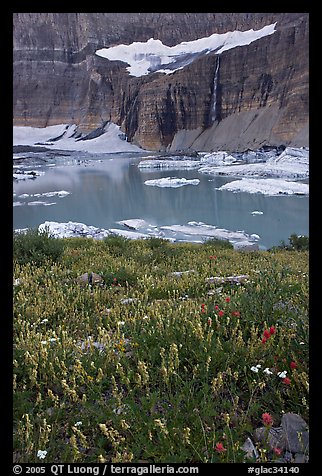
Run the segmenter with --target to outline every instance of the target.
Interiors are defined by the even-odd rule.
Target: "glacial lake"
[[[298,235],[309,235],[309,196],[291,195],[269,196],[258,193],[234,192],[216,189],[233,178],[221,176],[215,177],[200,173],[196,170],[150,169],[138,169],[138,163],[144,158],[144,154],[98,154],[92,155],[75,152],[62,155],[51,153],[24,154],[29,158],[19,162],[19,168],[34,170],[42,174],[32,179],[13,181],[13,229],[19,229],[38,226],[46,221],[65,222],[71,221],[106,229],[125,229],[123,225],[116,223],[122,220],[143,219],[153,226],[186,225],[190,222],[201,222],[231,231],[243,231],[249,234],[259,235],[258,243],[261,249],[266,249],[279,244],[283,240],[288,243],[289,236],[294,233]],[[144,184],[146,180],[158,179],[163,177],[172,177],[201,180],[198,185],[187,185],[176,188],[161,188]],[[196,235],[177,234],[176,239],[187,241],[200,241]]]

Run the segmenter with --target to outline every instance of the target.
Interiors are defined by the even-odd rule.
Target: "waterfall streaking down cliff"
[[[217,105],[218,105],[217,93],[218,91],[219,71],[220,63],[220,57],[218,54],[216,61],[216,65],[214,78],[213,93],[213,99],[211,113],[211,123],[215,122],[219,118],[218,109]]]

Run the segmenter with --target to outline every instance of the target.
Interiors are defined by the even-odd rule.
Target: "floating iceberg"
[[[167,177],[163,178],[144,181],[145,185],[161,187],[171,187],[175,188],[187,185],[197,185],[201,182],[200,181],[199,179],[190,179],[182,178],[171,177]]]
[[[252,152],[241,154],[230,154],[225,151],[213,152],[204,154],[199,160],[176,160],[166,159],[144,160],[137,165],[141,170],[147,168],[170,168],[177,169],[192,168],[197,170],[198,172],[214,176],[237,177],[243,178],[243,181],[234,181],[220,187],[219,190],[242,191],[253,193],[261,193],[269,195],[309,194],[309,188],[308,184],[294,182],[294,180],[307,180],[309,177],[309,150],[305,148],[295,148],[287,147],[282,153],[278,154],[277,149],[267,152],[259,151],[258,153]],[[146,181],[146,185],[168,186],[172,186],[171,182],[167,183],[167,179],[160,179],[159,183],[156,181]],[[252,178],[248,182],[244,181],[247,177]]]
[[[152,160],[144,160],[139,163],[138,166],[140,169],[151,168],[171,168],[179,170],[182,169],[192,169],[200,167],[200,161],[196,160],[179,160],[156,159]]]
[[[38,226],[39,231],[43,231],[48,230],[49,234],[57,238],[84,237],[91,237],[97,239],[102,239],[111,234],[109,230],[104,229],[86,225],[86,224],[75,222],[70,221],[66,223],[62,223],[50,221],[46,221]]]
[[[235,192],[261,193],[265,195],[309,195],[309,185],[304,183],[289,181],[281,179],[249,179],[243,178],[240,180],[238,180],[227,183],[218,188],[218,190],[227,190]]]
[[[126,220],[122,220],[117,222],[117,223],[125,226],[130,229],[135,230],[142,228],[147,228],[151,226],[145,220],[141,219],[130,219]]]
[[[267,156],[267,160],[260,163],[251,163],[233,164],[232,162],[219,166],[215,166],[206,159],[206,165],[201,166],[198,170],[199,172],[214,175],[248,177],[262,177],[273,178],[296,179],[307,179],[309,176],[309,152],[307,149],[291,148],[286,148],[280,155],[273,157],[269,153]],[[218,161],[216,165],[219,165]]]
[[[13,177],[15,180],[19,180],[34,179],[37,177],[45,174],[45,172],[33,170],[25,171],[27,170],[17,170],[15,171],[17,172],[13,173]]]
[[[118,223],[132,229],[132,231],[113,228],[109,229],[104,229],[86,225],[82,223],[72,222],[62,223],[47,221],[38,226],[39,231],[48,230],[49,234],[57,238],[86,237],[101,240],[112,234],[123,236],[129,239],[145,239],[153,237],[160,238],[173,242],[178,241],[184,241],[201,243],[206,239],[214,238],[218,239],[227,240],[235,246],[238,243],[244,247],[255,243],[261,238],[256,234],[248,234],[243,231],[233,231],[206,224],[202,222],[191,221],[186,225],[166,225],[159,227],[151,225],[144,220],[138,219],[131,219],[127,220],[123,220]],[[14,230],[17,232],[22,232],[25,230]]]
[[[219,228],[215,226],[206,224],[202,222],[195,222],[191,221],[186,225],[177,225],[161,226],[160,229],[166,231],[174,233],[179,233],[188,236],[198,236],[204,239],[207,238],[212,238],[226,240],[230,241],[231,243],[242,242],[253,242],[259,239],[259,235],[250,235],[242,231],[232,231],[225,229]]]

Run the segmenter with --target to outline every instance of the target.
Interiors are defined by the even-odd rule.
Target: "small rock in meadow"
[[[235,243],[234,246],[233,244],[234,250],[241,251],[246,251],[244,252],[251,251],[259,251],[259,245],[256,243],[252,243],[245,241],[243,242]]]
[[[254,444],[250,438],[248,437],[245,442],[241,448],[246,454],[245,456],[250,459],[254,459],[253,458],[257,459],[259,455],[257,450]]]
[[[282,417],[281,421],[281,425],[286,435],[287,446],[286,447],[290,452],[295,453],[307,453],[309,446],[309,435],[308,426],[301,416],[297,414],[293,413],[285,413]]]
[[[267,427],[261,427],[256,429],[253,436],[254,436],[255,441],[263,443],[267,441],[267,443],[271,450],[275,448],[279,448],[285,451],[286,447],[286,436],[284,432],[282,427],[272,427],[267,431]]]
[[[89,284],[91,285],[101,283],[103,283],[104,280],[103,279],[99,274],[93,272],[89,273],[84,273],[84,274],[77,278],[77,282],[83,286],[85,286]]]

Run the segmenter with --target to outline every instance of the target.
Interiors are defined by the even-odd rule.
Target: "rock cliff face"
[[[130,140],[148,150],[185,150],[244,149],[266,144],[307,146],[308,142],[309,44],[308,13],[78,13],[16,13],[13,18],[14,32],[14,66],[13,71],[14,109],[14,125],[42,127],[60,123],[76,123],[83,132],[89,132],[109,121],[119,124]],[[168,75],[159,72],[139,77],[130,76],[123,61],[110,61],[95,54],[98,49],[155,38],[170,46],[227,31],[257,29],[276,22],[275,33],[260,39],[246,46],[237,47],[218,55],[211,53],[200,57],[182,69]]]

